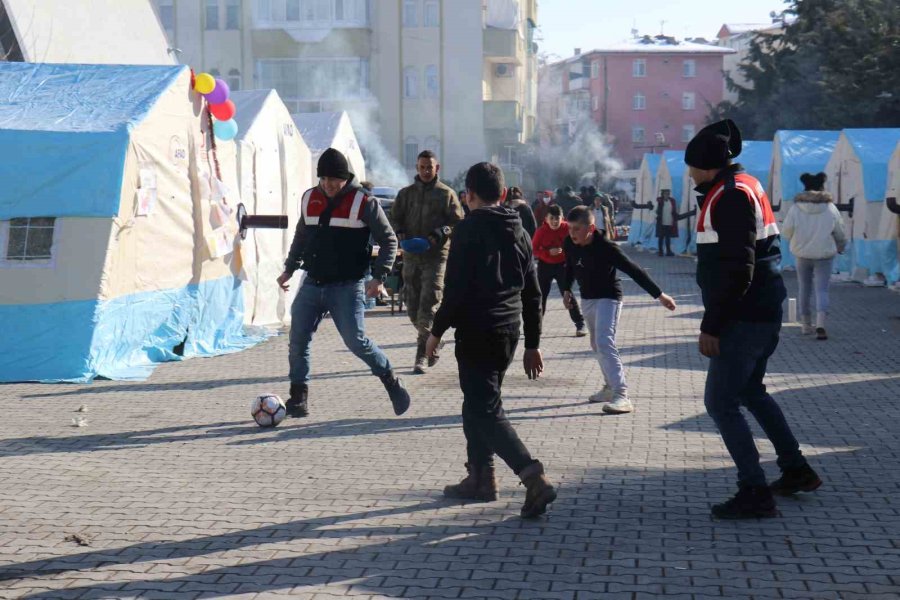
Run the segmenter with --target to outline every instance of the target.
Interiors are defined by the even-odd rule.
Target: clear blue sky
[[[586,50],[629,38],[631,28],[636,26],[642,34],[660,34],[661,21],[665,21],[664,32],[677,38],[698,37],[713,39],[723,23],[768,23],[770,11],[781,11],[790,5],[781,0],[743,0],[732,2],[715,2],[711,0],[539,0],[539,5],[540,51],[559,55],[562,59],[571,56],[576,46]]]

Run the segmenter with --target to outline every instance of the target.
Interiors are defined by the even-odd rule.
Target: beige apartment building
[[[235,89],[275,88],[293,113],[347,110],[370,162],[393,157],[404,171],[393,179],[412,177],[416,155],[423,149],[434,149],[442,158],[445,179],[452,179],[458,172],[476,162],[490,158],[506,166],[515,184],[521,176],[520,162],[523,146],[534,135],[537,92],[536,48],[532,39],[537,22],[537,0],[153,0],[161,23],[180,62],[223,78]]]

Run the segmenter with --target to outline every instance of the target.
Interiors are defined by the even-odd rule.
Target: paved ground
[[[638,256],[682,306],[672,317],[630,283],[621,336],[637,413],[609,418],[584,399],[597,388],[599,371],[556,298],[548,317],[544,348],[548,361],[547,378],[532,384],[517,370],[507,379],[506,402],[523,438],[563,489],[547,520],[524,523],[516,517],[524,494],[510,471],[501,472],[502,501],[484,505],[454,505],[441,499],[441,486],[461,477],[464,455],[453,352],[431,375],[408,380],[416,401],[407,417],[394,420],[382,388],[341,345],[330,322],[316,338],[311,418],[267,431],[257,429],[248,418],[248,403],[259,391],[286,394],[286,339],[282,337],[240,355],[165,365],[146,383],[101,382],[88,386],[0,385],[0,598],[324,598],[352,596],[359,598],[621,599],[784,598],[900,598],[900,295],[843,284],[835,288],[830,342],[800,338],[796,327],[788,327],[771,368],[770,384],[826,484],[818,494],[780,502],[782,518],[762,522],[716,523],[708,518],[708,504],[733,493],[734,470],[701,404],[704,362],[694,349],[699,309],[690,260]],[[413,334],[407,320],[378,311],[369,322],[372,335],[399,365],[410,365]],[[89,407],[87,427],[70,426],[81,405]],[[775,475],[771,445],[761,440],[768,472]]]

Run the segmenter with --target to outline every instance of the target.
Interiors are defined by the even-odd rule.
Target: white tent
[[[671,197],[675,199],[676,205],[681,213],[681,206],[684,193],[684,173],[688,170],[684,160],[684,151],[665,151],[662,155],[662,159],[658,169],[655,184],[655,193],[652,200],[655,206],[656,199],[661,197],[663,190],[669,190]],[[688,226],[684,220],[676,223],[678,230],[678,236],[672,239],[673,251],[686,251],[685,242],[687,238],[685,228]],[[654,225],[653,244],[658,243],[655,230],[655,211],[653,211]]]
[[[851,277],[856,280],[866,280],[870,283],[881,284],[896,268],[896,237],[882,227],[888,182],[889,163],[900,139],[900,129],[848,129],[841,132],[838,142],[825,170],[829,180],[827,185],[838,204],[848,204],[853,201],[852,218],[848,212],[844,214],[850,241],[850,261],[841,265],[841,270],[850,272]]]
[[[648,153],[643,156],[636,183],[634,203],[642,205],[655,202],[656,175],[661,161],[661,155]],[[650,246],[650,240],[655,237],[655,211],[648,209],[635,209],[632,214],[628,243],[633,246]]]
[[[318,159],[327,148],[334,148],[341,152],[348,158],[352,170],[358,181],[364,181],[366,177],[365,162],[363,155],[347,112],[332,112],[330,113],[303,113],[293,115],[294,122],[311,152],[312,171],[315,175]]]
[[[776,133],[773,144],[769,184],[767,190],[779,227],[781,227],[794,197],[804,189],[799,177],[805,172],[814,173],[824,171],[840,136],[840,132],[834,131],[804,130],[783,130]],[[783,267],[789,268],[794,266],[795,261],[787,243],[783,243],[781,247]]]
[[[245,286],[245,323],[266,326],[286,324],[290,318],[290,302],[299,284],[294,282],[288,295],[281,291],[275,282],[283,267],[299,217],[299,205],[303,192],[313,186],[310,149],[300,135],[288,110],[275,90],[251,90],[232,93],[231,97],[236,106],[235,118],[239,126],[237,142],[240,195],[249,215],[288,215],[289,227],[284,231],[249,229],[242,244],[244,264],[248,282]]]
[[[244,334],[240,251],[235,246],[237,197],[223,188],[237,189],[233,171],[234,143],[218,141],[213,153],[207,113],[199,96],[191,91],[191,74],[187,67],[161,66],[54,65],[0,62],[0,146],[11,149],[0,163],[0,320],[5,326],[0,342],[0,381],[88,381],[98,376],[116,379],[147,378],[156,362],[239,351],[260,340]]]
[[[168,51],[166,35],[155,13],[151,2],[147,0],[92,0],[88,1],[58,0],[3,0],[0,4],[0,14],[5,7],[15,47],[11,49],[10,60],[45,63],[118,64],[144,65],[172,65],[177,62]]]
[[[900,207],[896,202],[900,202],[900,144],[899,142],[889,162],[888,175],[888,187],[886,199],[894,199],[893,210],[885,202],[884,213],[880,223],[879,238],[884,239],[893,239],[897,245],[897,256],[898,266],[886,274],[888,281],[894,285],[894,289],[900,291],[900,214],[893,212]]]

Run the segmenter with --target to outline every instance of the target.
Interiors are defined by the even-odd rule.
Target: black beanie
[[[354,175],[345,156],[340,152],[333,148],[328,148],[321,156],[318,161],[317,170],[317,177],[331,177],[349,181],[354,179]]]
[[[820,172],[819,174],[813,175],[809,173],[805,173],[801,175],[800,179],[803,184],[806,191],[823,191],[825,182],[828,178],[824,172]]]
[[[742,140],[740,131],[734,122],[730,119],[715,123],[704,128],[690,141],[685,151],[685,163],[693,167],[706,170],[719,169],[728,166],[729,162],[740,154],[742,149]]]

